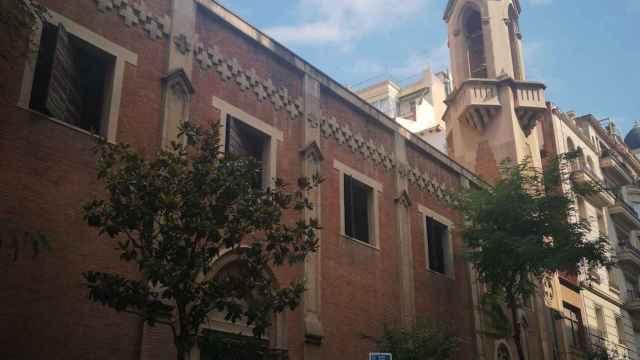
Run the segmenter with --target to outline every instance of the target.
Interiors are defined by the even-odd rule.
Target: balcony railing
[[[629,168],[614,150],[610,149],[603,149],[600,157],[601,159],[600,164],[602,169],[608,173],[616,180],[617,184],[621,186],[628,185],[633,183],[633,177]]]
[[[634,273],[640,268],[640,249],[639,249],[628,241],[621,241],[618,243],[619,247],[617,253],[617,257],[618,263],[623,271],[628,271]]]
[[[623,360],[627,360],[635,358],[635,351],[623,344],[616,343],[607,339],[602,331],[596,330],[591,330],[591,344],[592,350],[601,349],[606,349],[609,354],[614,356],[614,358]]]
[[[592,193],[587,196],[591,203],[599,207],[608,207],[614,204],[615,200],[615,196],[614,193],[608,190],[603,183],[601,178],[595,173],[593,169],[588,166],[583,162],[578,160],[574,160],[570,164],[569,168],[571,172],[571,179],[576,183],[580,183],[594,185],[599,191]]]

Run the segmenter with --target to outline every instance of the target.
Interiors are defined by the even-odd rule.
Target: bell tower
[[[445,11],[444,19],[448,26],[448,34],[454,90],[446,101],[448,106],[444,118],[447,125],[448,154],[465,166],[490,182],[499,176],[499,165],[503,160],[519,161],[528,158],[536,165],[541,165],[537,132],[533,129],[546,108],[544,84],[526,80],[524,66],[521,34],[518,19],[521,13],[520,0],[450,0]]]

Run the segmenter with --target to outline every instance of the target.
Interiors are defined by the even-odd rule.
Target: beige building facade
[[[443,117],[446,107],[444,102],[450,91],[451,81],[448,72],[444,71],[433,73],[431,69],[427,68],[420,74],[418,79],[402,86],[392,80],[385,80],[365,87],[356,91],[359,96],[390,117],[395,119],[397,123],[446,154],[446,127]]]

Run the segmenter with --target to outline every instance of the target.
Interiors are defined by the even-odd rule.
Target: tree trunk
[[[521,335],[521,331],[520,322],[518,318],[517,310],[517,306],[515,301],[511,300],[508,305],[511,311],[513,328],[513,335],[514,341],[516,345],[518,357],[519,360],[525,360],[524,349],[522,348]]]

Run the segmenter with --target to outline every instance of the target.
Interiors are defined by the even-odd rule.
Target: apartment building
[[[403,81],[406,85],[402,86],[393,80],[388,79],[362,88],[355,91],[358,95],[391,118],[395,118],[396,122],[414,134],[420,137],[441,151],[446,153],[446,125],[442,117],[446,108],[445,101],[450,92],[451,79],[448,73],[443,71],[434,74],[429,67],[419,75],[417,80],[413,77]]]
[[[599,183],[607,191],[585,198],[576,195],[575,207],[580,218],[588,220],[593,228],[591,236],[595,239],[602,235],[607,236],[611,250],[611,256],[618,259],[618,265],[611,268],[596,269],[578,278],[570,274],[560,274],[560,283],[565,285],[564,292],[571,292],[571,296],[566,296],[562,304],[565,327],[563,332],[565,353],[579,354],[581,348],[592,346],[604,346],[623,358],[636,359],[638,355],[635,327],[628,303],[630,294],[635,290],[629,285],[638,282],[631,256],[637,245],[632,243],[640,224],[638,214],[630,204],[634,192],[640,163],[631,154],[617,133],[613,122],[609,121],[605,124],[591,115],[577,117],[574,112],[564,112],[554,105],[549,103],[549,109],[540,127],[544,140],[541,148],[544,156],[548,158],[564,153],[578,151],[579,157],[570,164],[571,180],[575,182]],[[581,336],[574,336],[575,329],[583,329]],[[573,299],[579,304],[571,303],[565,299]],[[625,279],[635,279],[630,282]],[[575,296],[579,291],[580,297]]]

